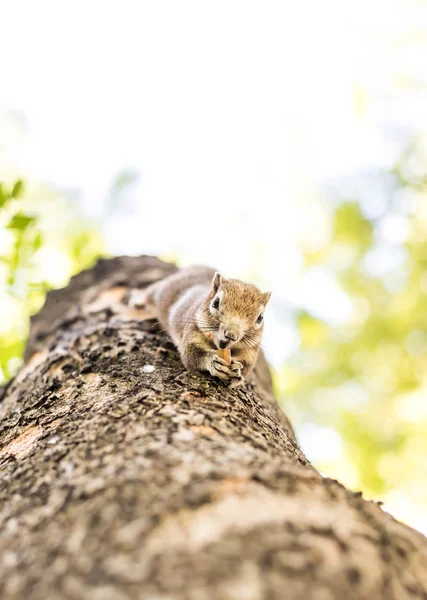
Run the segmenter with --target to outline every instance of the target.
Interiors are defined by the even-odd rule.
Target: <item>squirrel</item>
[[[270,292],[263,293],[254,285],[234,279],[226,279],[218,272],[208,267],[196,266],[181,269],[177,272],[149,286],[143,295],[142,303],[148,311],[156,317],[171,337],[180,354],[181,359],[185,367],[190,370],[208,371],[211,375],[220,379],[233,388],[241,385],[254,366],[259,353],[264,321],[264,311],[271,294]],[[230,364],[218,354],[218,350],[228,349],[232,352]]]

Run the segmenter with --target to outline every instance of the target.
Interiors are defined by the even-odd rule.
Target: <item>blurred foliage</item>
[[[103,250],[103,244],[100,236],[93,225],[83,222],[74,214],[73,207],[63,194],[44,185],[26,184],[21,180],[0,183],[0,383],[12,376],[20,365],[28,331],[30,315],[39,310],[49,288],[66,285],[71,275],[92,265]]]
[[[119,172],[114,179],[110,188],[106,201],[105,216],[113,216],[117,213],[120,213],[120,215],[132,213],[134,207],[131,200],[131,193],[134,186],[139,181],[139,176],[138,172],[134,170],[124,169]]]
[[[392,491],[404,494],[419,505],[427,505],[427,487],[425,483],[427,443],[427,168],[422,141],[417,141],[404,155],[392,171],[380,175],[386,199],[381,210],[372,210],[373,198],[346,199],[332,204],[330,238],[314,250],[304,251],[306,275],[314,269],[330,273],[347,298],[350,308],[348,315],[332,323],[306,311],[296,311],[295,317],[300,339],[299,348],[277,377],[277,384],[287,408],[292,404],[297,425],[310,423],[325,428],[326,438],[336,430],[340,435],[340,446],[335,454],[320,461],[319,467],[352,487],[360,487],[372,497],[382,498]]]

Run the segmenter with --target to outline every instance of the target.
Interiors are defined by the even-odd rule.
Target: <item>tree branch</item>
[[[298,448],[289,422],[275,402],[266,363],[262,358],[249,382],[240,390],[230,390],[205,374],[186,372],[169,338],[128,302],[132,292],[173,271],[174,267],[150,257],[101,260],[95,268],[74,277],[67,289],[49,293],[45,307],[33,320],[24,366],[2,395],[0,437],[0,598],[122,600],[127,598],[161,600],[349,599],[427,599],[427,541],[422,535],[401,524],[376,505],[317,473]]]

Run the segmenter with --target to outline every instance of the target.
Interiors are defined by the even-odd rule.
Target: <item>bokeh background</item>
[[[0,384],[12,377],[20,365],[30,315],[41,307],[47,289],[65,286],[71,275],[93,264],[98,256],[151,253],[183,264],[206,263],[274,292],[268,311],[264,348],[273,367],[278,398],[294,423],[300,443],[311,461],[324,473],[379,501],[395,516],[427,534],[427,4],[426,0],[222,1],[38,1],[1,3],[0,64]]]

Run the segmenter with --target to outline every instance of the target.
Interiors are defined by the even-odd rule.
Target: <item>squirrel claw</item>
[[[230,369],[234,371],[238,371],[243,368],[243,364],[241,362],[233,360],[231,360]]]
[[[231,390],[232,389],[242,386],[244,383],[244,379],[240,374],[239,377],[235,378],[231,380],[228,386]]]

